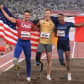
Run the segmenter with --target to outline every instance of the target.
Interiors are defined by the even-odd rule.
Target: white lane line
[[[13,59],[4,64],[0,66],[0,68],[1,68],[10,63],[14,60]],[[6,69],[2,72],[4,72],[7,71],[13,67],[15,65],[13,64],[11,65]],[[43,57],[42,55],[42,59],[44,59],[46,57],[46,53]],[[18,61],[21,62],[26,58],[23,58]]]
[[[13,59],[10,60],[2,65],[1,64],[0,69],[13,61]]]
[[[14,52],[12,51],[13,52],[9,52],[9,53],[2,56],[0,56],[0,58],[3,58],[8,56]]]
[[[15,65],[13,64],[11,65],[6,69],[2,72],[4,72],[8,71],[10,69]],[[23,58],[18,61],[21,62],[26,58]]]

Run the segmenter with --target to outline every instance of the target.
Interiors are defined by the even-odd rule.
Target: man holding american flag
[[[17,27],[18,37],[18,39],[14,53],[14,61],[13,59],[14,65],[17,65],[19,57],[23,49],[25,56],[26,60],[27,74],[27,81],[31,81],[30,74],[31,76],[31,50],[30,35],[31,29],[35,29],[36,31],[37,28],[33,23],[29,21],[29,20],[31,16],[30,11],[26,10],[25,12],[24,10],[24,19],[23,20],[17,19],[13,17],[11,17],[7,14],[3,8],[3,6],[0,6],[0,8],[6,19],[10,21],[11,23],[15,23]]]

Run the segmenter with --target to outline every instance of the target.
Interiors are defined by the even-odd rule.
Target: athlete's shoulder
[[[17,22],[21,22],[23,20],[19,19],[16,19]]]
[[[16,19],[16,24],[19,25],[23,22],[22,21],[21,19]]]
[[[44,19],[43,18],[39,20],[40,23],[44,22]]]
[[[36,25],[39,21],[39,19],[34,19],[36,20],[32,20],[31,22]]]
[[[45,20],[42,19],[38,22],[43,22]]]
[[[58,20],[58,17],[52,16],[51,15],[51,19]]]
[[[28,24],[29,24],[33,27],[36,25],[31,21],[29,21]]]
[[[58,22],[58,17],[52,16],[51,15],[51,19],[55,25],[58,25],[59,21]]]
[[[28,22],[31,24],[34,22],[30,21]]]
[[[74,23],[72,22],[66,22],[67,25],[71,27],[74,27]]]

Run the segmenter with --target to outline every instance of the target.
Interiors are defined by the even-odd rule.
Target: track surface
[[[52,60],[52,81],[50,81],[46,80],[46,67],[47,63],[46,65],[46,60],[43,60],[45,65],[44,66],[44,70],[42,74],[41,79],[39,79],[40,75],[40,71],[39,73],[40,67],[38,67],[35,65],[35,61],[33,59],[32,62],[32,71],[31,73],[32,81],[29,83],[26,81],[26,73],[25,62],[20,63],[21,66],[20,75],[16,80],[16,72],[12,69],[8,71],[1,74],[0,77],[0,84],[12,84],[10,83],[14,84],[84,84],[84,59],[77,59],[71,60],[72,75],[73,80],[70,82],[69,83],[65,77],[66,73],[66,69],[65,68],[60,66],[58,60],[54,59],[56,60]]]
[[[67,82],[65,77],[66,73],[66,69],[63,67],[61,67],[59,63],[57,57],[58,59],[57,51],[55,47],[56,46],[53,46],[52,59],[52,76],[53,80],[51,81],[47,81],[46,78],[46,60],[44,60],[44,71],[41,79],[39,79],[40,74],[39,69],[39,67],[36,67],[34,57],[35,59],[35,53],[32,53],[32,74],[31,72],[32,82],[29,84],[40,84],[38,83],[45,84],[43,83],[48,84],[46,83],[51,84],[57,84],[55,83],[60,84],[84,84],[84,59],[83,60],[84,56],[83,54],[84,50],[84,43],[76,43],[74,58],[78,58],[76,59],[72,59],[71,61],[72,73],[73,80],[71,82]],[[12,84],[10,83],[15,84],[25,84],[28,82],[24,79],[26,79],[26,71],[25,62],[23,62],[21,63],[22,69],[21,67],[20,73],[21,73],[17,80],[16,79],[16,73],[13,69],[9,70],[13,65],[12,60],[13,62],[13,58],[14,48],[13,46],[13,51],[9,52],[4,52],[4,55],[0,55],[0,84]],[[75,43],[71,42],[70,41],[71,49],[71,58],[72,56],[73,48],[73,44]],[[25,59],[23,52],[20,57],[20,61],[24,60],[24,57]],[[5,45],[5,44],[3,40],[0,40],[0,45],[6,46]],[[43,54],[42,57],[44,59],[46,58],[45,54]],[[80,58],[82,59],[77,59],[79,58]],[[4,72],[5,71],[7,72]],[[5,73],[2,73],[3,72]]]

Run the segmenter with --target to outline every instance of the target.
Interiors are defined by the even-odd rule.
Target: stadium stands
[[[14,15],[14,16],[19,17],[21,18],[25,9],[28,9],[32,11],[32,14],[33,18],[32,19],[39,17],[41,17],[43,13],[44,8],[48,7],[52,9],[54,11],[63,10],[61,11],[65,10],[68,11],[66,10],[71,11],[76,11],[83,12],[84,10],[84,4],[83,6],[84,0],[1,0],[1,3],[6,5],[9,9]]]

